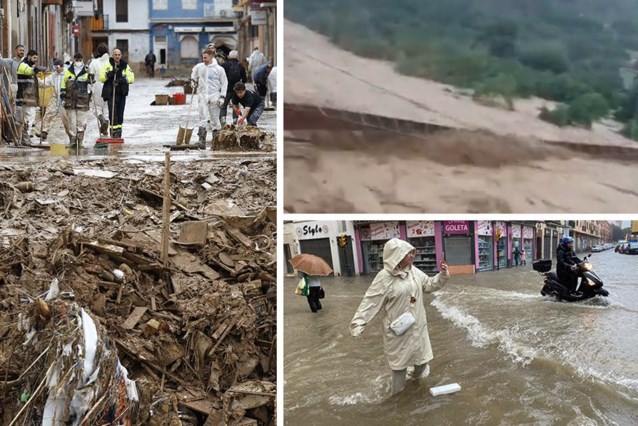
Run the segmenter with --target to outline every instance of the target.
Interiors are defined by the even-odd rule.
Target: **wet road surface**
[[[85,152],[79,156],[85,159],[99,159],[109,155],[118,155],[129,159],[141,161],[163,161],[166,148],[162,145],[175,144],[180,123],[185,126],[190,107],[191,95],[187,95],[186,105],[151,106],[156,94],[171,94],[183,92],[183,87],[164,87],[170,80],[138,78],[132,86],[127,101],[122,135],[126,142],[120,146],[112,145],[105,149],[94,149],[95,140],[99,137],[97,122],[92,110],[89,110],[85,142]],[[58,157],[47,150],[19,148],[0,146],[0,161],[7,163],[13,160],[21,162],[30,161],[38,161],[45,157]],[[207,150],[172,151],[171,158],[184,160],[214,158],[218,155],[210,150],[211,133],[207,139]],[[261,130],[276,133],[276,111],[264,111],[258,124]],[[193,97],[194,102],[190,112],[189,127],[195,127],[190,143],[197,143],[197,98]],[[60,123],[58,131],[53,131],[47,142],[53,143],[68,144],[68,139],[64,133]],[[275,157],[275,153],[256,152],[249,155],[255,157],[266,156]],[[32,138],[32,144],[39,144],[39,138]]]
[[[541,278],[530,266],[468,276],[454,276],[443,290],[426,297],[426,309],[434,355],[429,378],[410,382],[405,392],[389,398],[390,372],[382,350],[382,335],[380,315],[369,325],[360,339],[350,338],[348,324],[373,277],[324,279],[327,294],[322,312],[312,315],[305,299],[293,294],[297,279],[285,280],[285,424],[328,425],[420,425],[424,424],[453,425],[534,424],[553,425],[638,424],[638,261],[638,257],[607,252],[593,254],[592,262],[610,293],[610,298],[570,304],[557,302],[540,296]],[[458,382],[464,388],[458,394],[431,397],[429,387]]]

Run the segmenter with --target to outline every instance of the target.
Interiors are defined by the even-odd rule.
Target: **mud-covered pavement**
[[[106,149],[94,149],[95,142],[99,135],[97,122],[91,109],[89,114],[85,140],[85,149],[80,155],[84,157],[93,158],[115,155],[141,160],[163,160],[164,145],[175,144],[180,124],[185,126],[192,98],[193,102],[190,114],[189,127],[195,127],[191,140],[192,144],[197,142],[197,98],[187,94],[186,104],[180,105],[152,106],[156,94],[173,94],[183,92],[183,87],[165,87],[171,80],[139,78],[131,86],[126,106],[123,129],[124,144],[120,146],[113,145]],[[276,111],[264,111],[258,124],[261,131],[267,134],[269,145],[263,150],[244,155],[265,156],[275,156]],[[0,159],[9,160],[14,157],[18,158],[22,161],[28,161],[33,158],[52,156],[47,150],[16,148],[3,145],[0,148]],[[172,155],[176,159],[195,159],[216,158],[225,154],[210,151],[211,136],[209,132],[206,152],[195,149],[187,151],[177,151]],[[68,139],[61,127],[49,136],[48,142],[52,144],[68,144]],[[32,138],[32,144],[39,144],[39,138]]]
[[[163,144],[174,143],[179,119],[189,106],[149,106],[155,93],[176,90],[162,87],[167,81],[138,80],[129,100],[124,129],[125,145],[106,152],[97,152],[91,147],[81,155],[55,155],[39,150],[0,149],[0,424],[60,424],[83,420],[85,424],[178,425],[275,424],[276,362],[276,157],[273,151],[230,152],[208,151],[172,152],[169,180],[170,208],[164,216],[166,174]],[[168,225],[167,258],[163,258],[163,226]],[[97,134],[93,125],[88,132],[91,139]]]
[[[638,327],[638,289],[635,278],[638,268],[638,256],[619,255],[611,251],[593,254],[591,261],[611,296],[578,303],[560,303],[541,296],[542,278],[528,266],[466,276],[452,276],[447,286],[425,299],[429,331],[434,355],[429,378],[409,382],[407,390],[392,398],[389,389],[391,374],[383,353],[383,330],[380,316],[368,325],[362,337],[355,339],[349,335],[349,323],[373,277],[322,279],[326,294],[321,313],[312,314],[305,299],[293,294],[297,279],[286,279],[284,291],[285,333],[285,420],[290,426],[301,422],[314,426],[335,424],[374,425],[470,424],[475,425],[513,424],[616,425],[636,424],[638,417],[638,354],[636,350]],[[429,394],[430,387],[457,382],[463,389],[456,394],[434,397]]]

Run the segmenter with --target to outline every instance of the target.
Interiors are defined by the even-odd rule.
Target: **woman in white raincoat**
[[[428,362],[433,358],[427,327],[427,323],[422,293],[430,293],[443,287],[450,276],[446,262],[441,263],[441,273],[431,278],[412,265],[416,249],[405,241],[394,238],[385,243],[383,254],[384,269],[378,273],[366,293],[350,324],[351,333],[354,338],[360,336],[366,326],[379,312],[383,310],[384,350],[392,373],[392,395],[396,394],[405,389],[407,366],[415,366],[413,378],[427,377],[429,370]],[[397,335],[391,328],[391,323],[408,311],[417,321],[401,335]]]

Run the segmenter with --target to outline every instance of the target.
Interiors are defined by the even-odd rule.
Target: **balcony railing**
[[[90,25],[91,31],[103,31],[108,30],[108,15],[102,15],[97,18],[93,17],[91,17],[91,21]]]

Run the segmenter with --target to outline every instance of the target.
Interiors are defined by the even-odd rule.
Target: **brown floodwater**
[[[390,371],[383,353],[380,315],[369,325],[361,338],[354,340],[349,333],[349,322],[373,277],[331,278],[323,280],[327,295],[321,313],[311,314],[305,299],[294,295],[295,279],[286,279],[284,296],[285,356],[284,406],[286,424],[323,425],[345,424],[350,425],[496,425],[538,424],[545,425],[638,425],[638,257],[606,252],[593,254],[592,261],[610,293],[609,298],[576,303],[561,303],[540,296],[541,277],[529,267],[453,277],[444,289],[425,298],[433,355],[430,378],[410,381],[405,391],[391,398],[389,393]],[[429,387],[458,382],[463,389],[456,394],[434,397],[429,394]]]

